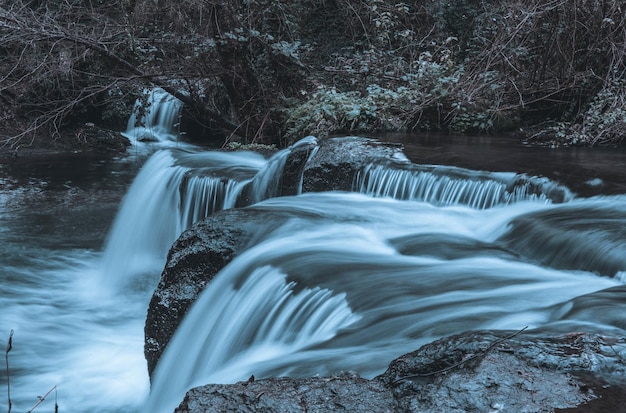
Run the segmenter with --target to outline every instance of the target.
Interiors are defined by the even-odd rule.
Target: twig
[[[12,405],[10,393],[10,382],[9,363],[8,354],[12,349],[12,339],[14,332],[13,328],[10,332],[10,333],[5,353],[6,363],[7,386],[8,408],[8,413],[11,413]]]
[[[36,408],[45,400],[47,396],[49,396],[51,392],[56,390],[57,386],[55,384],[44,396],[40,396],[38,401],[26,412],[29,413],[30,413]]]
[[[498,345],[505,341],[513,338],[521,333],[529,327],[527,326],[520,330],[508,336],[499,339],[495,341],[491,344],[484,350],[480,350],[475,354],[460,361],[459,362],[440,370],[432,372],[424,373],[419,373],[399,378],[390,384],[394,385],[402,381],[415,378],[426,377],[440,374],[445,373],[458,367],[485,354]]]

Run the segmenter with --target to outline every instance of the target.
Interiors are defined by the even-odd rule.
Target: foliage
[[[626,26],[622,24],[624,12],[621,2],[600,2],[596,0],[518,0],[385,2],[381,0],[300,0],[289,2],[274,0],[185,0],[181,1],[119,0],[113,2],[0,0],[0,53],[4,75],[0,80],[0,116],[10,120],[13,114],[5,106],[17,103],[22,116],[30,117],[36,126],[47,125],[55,131],[76,116],[118,117],[128,109],[131,98],[148,83],[166,86],[185,102],[188,112],[206,129],[227,143],[236,134],[243,143],[286,143],[308,134],[324,135],[349,131],[437,129],[465,133],[481,133],[515,129],[533,131],[549,122],[553,125],[534,137],[577,144],[595,145],[619,143],[624,133],[623,85],[626,68]]]

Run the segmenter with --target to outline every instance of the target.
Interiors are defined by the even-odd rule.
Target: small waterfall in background
[[[464,205],[474,208],[483,209],[524,201],[549,202],[566,202],[574,198],[569,189],[547,179],[512,173],[500,173],[466,170],[461,168],[442,166],[434,166],[387,162],[369,164],[356,176],[354,186],[356,191],[372,196],[392,198],[402,200],[425,201],[439,206],[454,205]]]
[[[121,134],[129,139],[134,146],[139,149],[145,149],[144,147],[152,145],[159,147],[165,147],[181,145],[179,141],[180,125],[180,113],[183,105],[182,102],[164,90],[159,88],[154,88],[145,91],[145,97],[137,101],[128,122],[127,129]]]

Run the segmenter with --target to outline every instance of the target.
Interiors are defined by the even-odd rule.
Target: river
[[[481,171],[482,176],[509,177],[513,171],[548,177],[558,186],[572,190],[561,204],[538,196],[501,203],[464,205],[462,201],[393,199],[373,193],[324,193],[272,199],[272,172],[261,179],[257,204],[250,206],[279,214],[289,210],[293,220],[258,236],[259,241],[220,273],[194,306],[158,366],[152,398],[143,353],[143,328],[148,302],[157,282],[169,246],[188,224],[215,210],[233,206],[238,184],[281,164],[252,153],[225,154],[186,148],[141,151],[112,160],[77,154],[23,159],[0,165],[0,309],[0,338],[8,339],[13,329],[13,347],[8,356],[13,412],[28,411],[44,393],[56,386],[36,411],[52,411],[56,400],[60,412],[111,412],[172,411],[188,386],[210,382],[228,382],[272,375],[326,375],[349,369],[371,378],[383,370],[390,360],[444,335],[481,328],[608,331],[626,335],[624,288],[626,265],[626,152],[614,150],[530,148],[505,138],[388,136],[384,138],[404,143],[408,157],[422,164],[448,164]],[[219,179],[192,183],[195,169]],[[214,198],[198,196],[181,198],[197,187]],[[7,378],[2,374],[0,386],[6,390]]]

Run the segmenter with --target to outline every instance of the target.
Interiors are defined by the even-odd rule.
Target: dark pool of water
[[[380,139],[403,144],[406,155],[415,163],[428,164],[444,164],[479,170],[526,173],[530,175],[544,176],[563,183],[579,195],[586,196],[601,194],[617,194],[626,193],[626,148],[552,148],[522,144],[517,138],[507,137],[419,134],[384,134]]]

